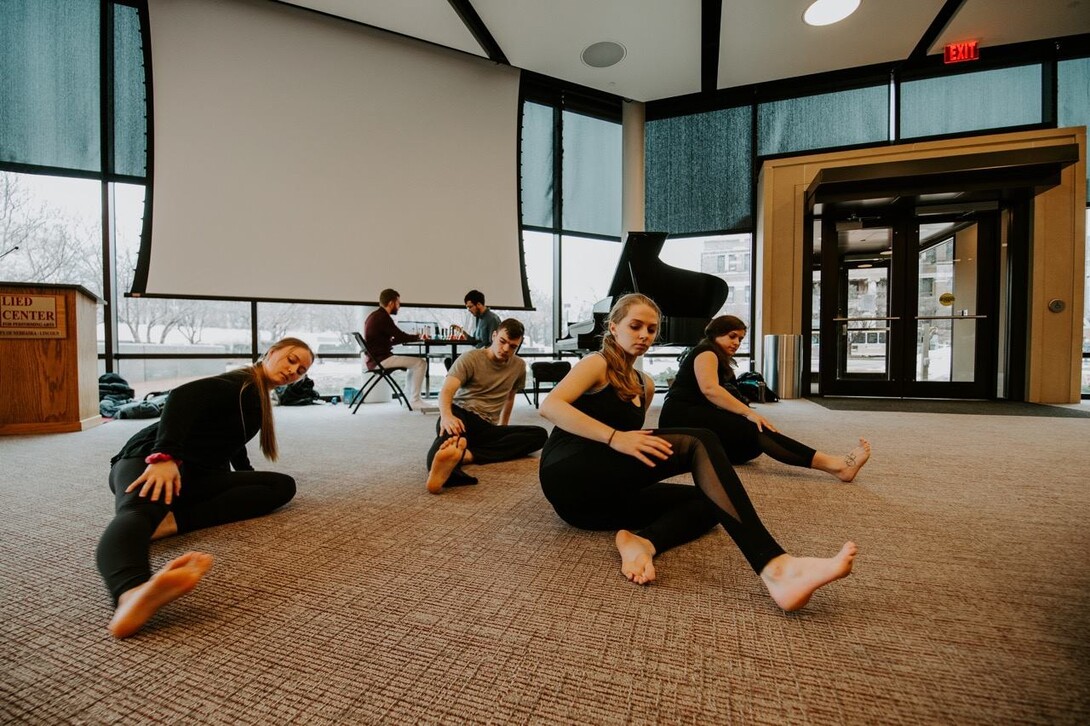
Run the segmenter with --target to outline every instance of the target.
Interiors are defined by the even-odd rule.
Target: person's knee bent
[[[268,486],[271,493],[271,498],[274,509],[285,505],[293,499],[297,490],[296,483],[293,477],[285,474],[270,471],[267,475],[269,478]]]
[[[706,449],[716,446],[721,446],[717,435],[709,429],[701,428],[672,428],[667,430],[662,430],[655,432],[669,441],[677,454],[687,456],[700,448]]]
[[[548,439],[548,432],[542,427],[533,427],[535,430],[529,433],[528,439],[529,438],[533,446],[532,452],[542,448],[543,448]]]

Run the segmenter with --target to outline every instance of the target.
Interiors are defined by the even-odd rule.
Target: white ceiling
[[[701,0],[467,0],[512,66],[641,101],[648,101],[695,93],[701,91]],[[944,0],[863,0],[858,12],[839,24],[819,28],[805,25],[801,16],[811,0],[722,0],[717,87],[726,88],[861,66],[906,60],[944,5]],[[1090,0],[966,0],[928,52],[937,54],[947,42],[978,40],[984,57],[989,47],[1053,37],[1090,33]],[[289,4],[305,7],[483,57],[488,57],[448,0],[289,0]],[[603,69],[589,67],[581,61],[582,49],[600,40],[621,43],[628,53],[618,65]]]

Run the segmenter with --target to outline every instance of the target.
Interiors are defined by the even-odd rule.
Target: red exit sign
[[[979,42],[975,40],[948,44],[944,46],[944,63],[948,64],[960,62],[978,60],[979,58]]]

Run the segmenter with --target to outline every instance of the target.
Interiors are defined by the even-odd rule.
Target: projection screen
[[[460,305],[467,289],[484,290],[491,308],[530,308],[522,263],[518,202],[518,70],[265,0],[149,0],[152,106],[149,216],[134,293],[162,296],[195,296],[373,303],[382,288],[395,287],[408,305]]]

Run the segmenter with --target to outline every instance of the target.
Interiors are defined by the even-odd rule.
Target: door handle
[[[987,315],[975,315],[939,316],[917,316],[915,320],[961,320],[984,319],[988,319]]]
[[[893,321],[900,320],[900,317],[837,317],[832,319],[835,322],[849,322],[872,321]]]

